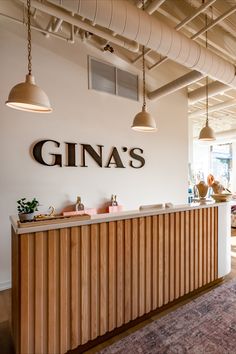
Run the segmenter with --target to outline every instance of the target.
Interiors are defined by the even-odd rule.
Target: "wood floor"
[[[10,333],[11,305],[11,290],[0,291],[0,354],[14,354],[13,344]],[[138,329],[155,320],[163,316],[167,313],[183,305],[183,304],[192,300],[192,298],[187,300],[183,301],[174,307],[163,312],[150,319],[145,321],[123,333],[109,340],[86,352],[89,354],[93,354],[111,344],[117,341]],[[231,252],[232,256],[231,258],[232,270],[230,274],[226,276],[224,281],[228,281],[236,277],[236,229],[232,231],[231,243],[232,242],[231,248]],[[210,290],[206,290],[206,292]],[[196,295],[196,297],[200,295]]]

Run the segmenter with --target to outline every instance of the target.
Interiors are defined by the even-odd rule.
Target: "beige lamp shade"
[[[6,101],[6,105],[12,108],[25,111],[31,112],[46,113],[50,113],[52,110],[49,100],[45,92],[39,87],[35,84],[35,80],[33,75],[27,74],[25,82],[20,83],[14,86],[11,90],[9,94],[8,100]]]
[[[199,136],[199,140],[206,141],[212,141],[216,139],[215,136],[214,132],[212,128],[208,126],[208,122],[205,127],[201,129]]]
[[[143,108],[141,112],[138,113],[135,117],[133,121],[133,124],[131,128],[136,131],[145,132],[153,132],[157,130],[156,125],[156,123],[153,117]]]

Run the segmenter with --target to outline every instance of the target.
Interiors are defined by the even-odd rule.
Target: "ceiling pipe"
[[[146,7],[145,11],[149,14],[151,15],[153,13],[167,0],[154,0]]]
[[[219,56],[175,30],[159,20],[149,15],[127,1],[123,0],[115,1],[117,0],[74,0],[73,2],[64,0],[50,0],[50,2],[61,6],[70,12],[75,12],[79,15],[92,21],[103,27],[115,32],[124,37],[137,42],[161,54],[190,69],[198,71],[232,87],[236,87],[235,66]],[[38,4],[42,5],[38,1],[32,0],[32,7],[37,7]],[[47,6],[49,11],[52,6]],[[68,16],[66,21],[70,22]]]
[[[232,99],[215,105],[208,108],[208,112],[210,113],[214,112],[231,107],[236,105],[236,99]],[[193,118],[204,115],[206,114],[206,110],[205,108],[203,109],[197,110],[189,114],[188,115],[189,118]]]
[[[212,97],[218,94],[231,90],[232,88],[228,86],[217,81],[213,82],[208,85],[208,97]],[[188,93],[188,103],[191,105],[195,104],[197,102],[202,100],[206,98],[206,87],[204,86]]]
[[[178,31],[181,29],[203,12],[215,2],[217,0],[210,0],[203,4],[191,15],[187,17],[182,21],[175,27],[175,30]],[[154,69],[160,65],[168,60],[168,58],[167,56],[160,59],[160,60],[150,67],[149,66],[149,71],[153,70]]]
[[[161,87],[147,94],[148,98],[152,100],[155,99],[159,99],[162,97],[174,92],[187,86],[190,84],[199,80],[204,76],[200,73],[196,71],[193,71]]]
[[[135,41],[119,38],[121,37],[115,37],[110,34],[91,25],[75,17],[61,9],[50,4],[44,4],[35,0],[31,0],[31,6],[35,8],[52,16],[59,18],[63,21],[80,28],[84,30],[92,33],[117,45],[129,50],[133,52],[139,52],[139,44]],[[26,3],[26,0],[20,0],[21,2]]]

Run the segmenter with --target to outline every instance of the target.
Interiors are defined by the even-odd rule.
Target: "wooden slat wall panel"
[[[194,221],[195,211],[189,213],[189,253],[190,251],[189,257],[189,261],[190,279],[189,290],[192,291],[194,290],[195,272],[194,265],[195,267],[194,250],[195,241],[194,234]]]
[[[207,253],[206,258],[207,256],[207,275],[206,280],[208,284],[211,280],[211,244],[211,217],[212,217],[211,213],[211,209],[207,208],[206,211],[207,232]]]
[[[202,210],[203,214],[203,285],[205,285],[207,281],[207,238],[208,240],[207,229],[208,223],[204,221],[208,220],[207,219],[207,210],[205,209]]]
[[[47,352],[47,306],[47,253],[46,248],[47,236],[47,232],[39,232],[35,234],[35,352],[38,353]]]
[[[145,269],[145,274],[146,282],[145,287],[146,291],[145,298],[145,313],[147,313],[151,311],[152,303],[152,276],[151,278],[152,270],[152,222],[152,218],[149,216],[145,218],[145,236],[146,242],[145,240],[146,246],[146,251],[145,258],[146,256]]]
[[[175,279],[174,275],[175,269],[175,253],[176,253],[175,249],[174,230],[175,224],[174,213],[170,213],[172,214],[169,214],[169,230],[170,234],[169,241],[169,250],[170,258],[169,281],[170,286],[169,297],[169,301],[173,301],[175,297]]]
[[[178,212],[174,214],[175,216],[174,238],[175,243],[174,243],[175,263],[174,275],[175,283],[175,299],[179,298],[180,296],[180,255],[181,251],[180,236],[180,213]]]
[[[21,279],[21,310],[20,329],[21,333],[20,346],[20,353],[35,353],[34,341],[35,335],[34,331],[34,327],[35,321],[34,322],[35,306],[34,298],[35,294],[35,282],[34,271],[35,267],[34,252],[35,234],[23,234],[21,237],[21,245],[20,249],[21,259],[20,266],[22,271],[20,275]]]
[[[164,216],[164,304],[167,304],[169,301],[169,276],[170,278],[169,263],[170,256],[169,245],[170,242],[169,237],[169,216],[170,215],[166,214]]]
[[[114,222],[110,222],[109,225],[109,275],[108,273],[109,281],[109,307],[108,312],[109,310],[109,321],[108,325],[109,327],[109,331],[113,330],[116,326],[117,320],[117,315],[116,311],[117,305],[117,266],[116,268],[117,263],[116,250],[117,252],[116,243],[116,223]]]
[[[70,343],[71,336],[70,333],[71,324],[70,313],[70,288],[71,290],[70,281],[71,280],[70,273],[70,228],[65,228],[60,230],[60,269],[59,273],[60,277],[60,353],[66,352],[67,348],[71,346]]]
[[[210,280],[213,281],[214,279],[214,259],[215,261],[214,256],[215,256],[214,253],[215,249],[214,251],[214,216],[215,218],[214,209],[216,208],[212,208],[211,211],[211,236],[210,234],[211,240],[211,244],[210,248],[211,252],[211,271]]]
[[[108,236],[107,229],[108,223],[101,223],[100,226],[100,262],[100,287],[99,285],[100,291],[100,336],[108,331]],[[122,289],[123,293],[124,289]]]
[[[215,262],[214,267],[215,275],[215,279],[217,279],[218,275],[218,208],[216,207],[213,209],[215,210],[214,217],[214,258]]]
[[[71,347],[74,348],[78,347],[78,343],[81,344],[81,290],[80,292],[81,284],[81,252],[80,254],[81,246],[81,228],[76,227],[72,227],[71,230]]]
[[[204,257],[203,248],[203,238],[204,234],[203,229],[203,209],[200,209],[199,212],[199,221],[198,225],[199,229],[199,266],[199,270],[198,272],[199,276],[198,287],[201,287],[203,284],[203,255]]]
[[[131,237],[132,237],[131,229],[132,225],[130,220],[125,220],[125,238],[124,242],[125,246],[125,290],[124,288],[125,294],[125,323],[129,322],[131,320],[132,316],[131,312],[132,308],[132,287],[132,267],[131,269],[132,261],[132,241]]]
[[[90,226],[81,226],[81,344],[83,344],[90,340],[91,313],[90,312],[90,294],[91,296],[90,287]]]
[[[100,261],[99,256],[99,225],[95,224],[91,226],[91,339],[93,339],[100,335],[100,315],[99,311],[100,307],[99,300],[100,302],[100,289],[99,285],[100,281],[99,274]]]
[[[158,307],[161,307],[164,303],[164,218],[163,214],[158,216],[159,221],[158,226]]]
[[[124,273],[125,269],[124,268],[124,221],[121,220],[116,222],[117,230],[117,327],[121,326],[124,322]]]
[[[145,289],[146,285],[145,278],[145,246],[146,248],[145,241],[145,218],[139,218],[139,263],[138,261],[139,269],[139,316],[142,316],[145,312]]]
[[[185,211],[187,212],[184,212],[185,216],[185,243],[185,251],[184,255],[185,263],[185,288],[184,292],[185,294],[189,293],[189,288],[190,270],[189,254],[190,242],[189,237],[190,233],[189,226],[189,211]]]
[[[20,352],[20,340],[19,336],[20,332],[20,290],[19,285],[20,277],[19,279],[20,266],[19,261],[20,263],[20,259],[19,254],[20,256],[19,248],[20,238],[15,233],[13,227],[11,227],[12,252],[12,287],[11,310],[13,315],[12,318],[12,324],[11,322],[12,330],[12,335],[14,339],[15,350],[16,354]]]
[[[132,271],[131,269],[132,275],[132,314],[131,319],[134,319],[138,317],[139,313],[139,296],[138,298],[139,290],[139,248],[138,227],[138,219],[132,219],[131,224],[132,222]]]
[[[184,212],[180,212],[180,296],[183,296],[185,293],[185,223],[184,216],[185,218]]]
[[[199,210],[195,210],[194,213],[194,289],[197,289],[199,285]]]
[[[42,354],[61,354],[99,336],[164,305],[208,283],[217,279],[218,245],[218,207],[212,207],[137,218],[36,233],[36,234],[13,235],[13,253],[15,253],[13,267],[20,268],[21,278],[13,272],[13,284],[15,293],[20,292],[20,312],[16,310],[16,315],[13,322],[13,332],[16,343],[19,333],[19,353]],[[22,314],[18,325],[17,312]],[[20,241],[18,251],[18,236]]]
[[[59,255],[59,230],[52,230],[48,232],[48,285],[48,353],[59,353],[60,328],[59,327],[59,295],[60,291],[59,286],[60,286],[59,277],[59,264],[60,260]]]
[[[156,309],[158,306],[158,216],[153,216],[152,219],[152,271],[152,310]]]

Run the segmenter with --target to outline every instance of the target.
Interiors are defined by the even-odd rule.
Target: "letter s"
[[[141,156],[134,152],[136,151],[134,150],[138,150],[141,154],[143,154],[143,150],[140,148],[134,148],[130,150],[130,156],[134,159],[139,161],[141,165],[137,166],[134,165],[132,159],[129,163],[129,165],[133,168],[142,168],[145,164],[145,159]]]

